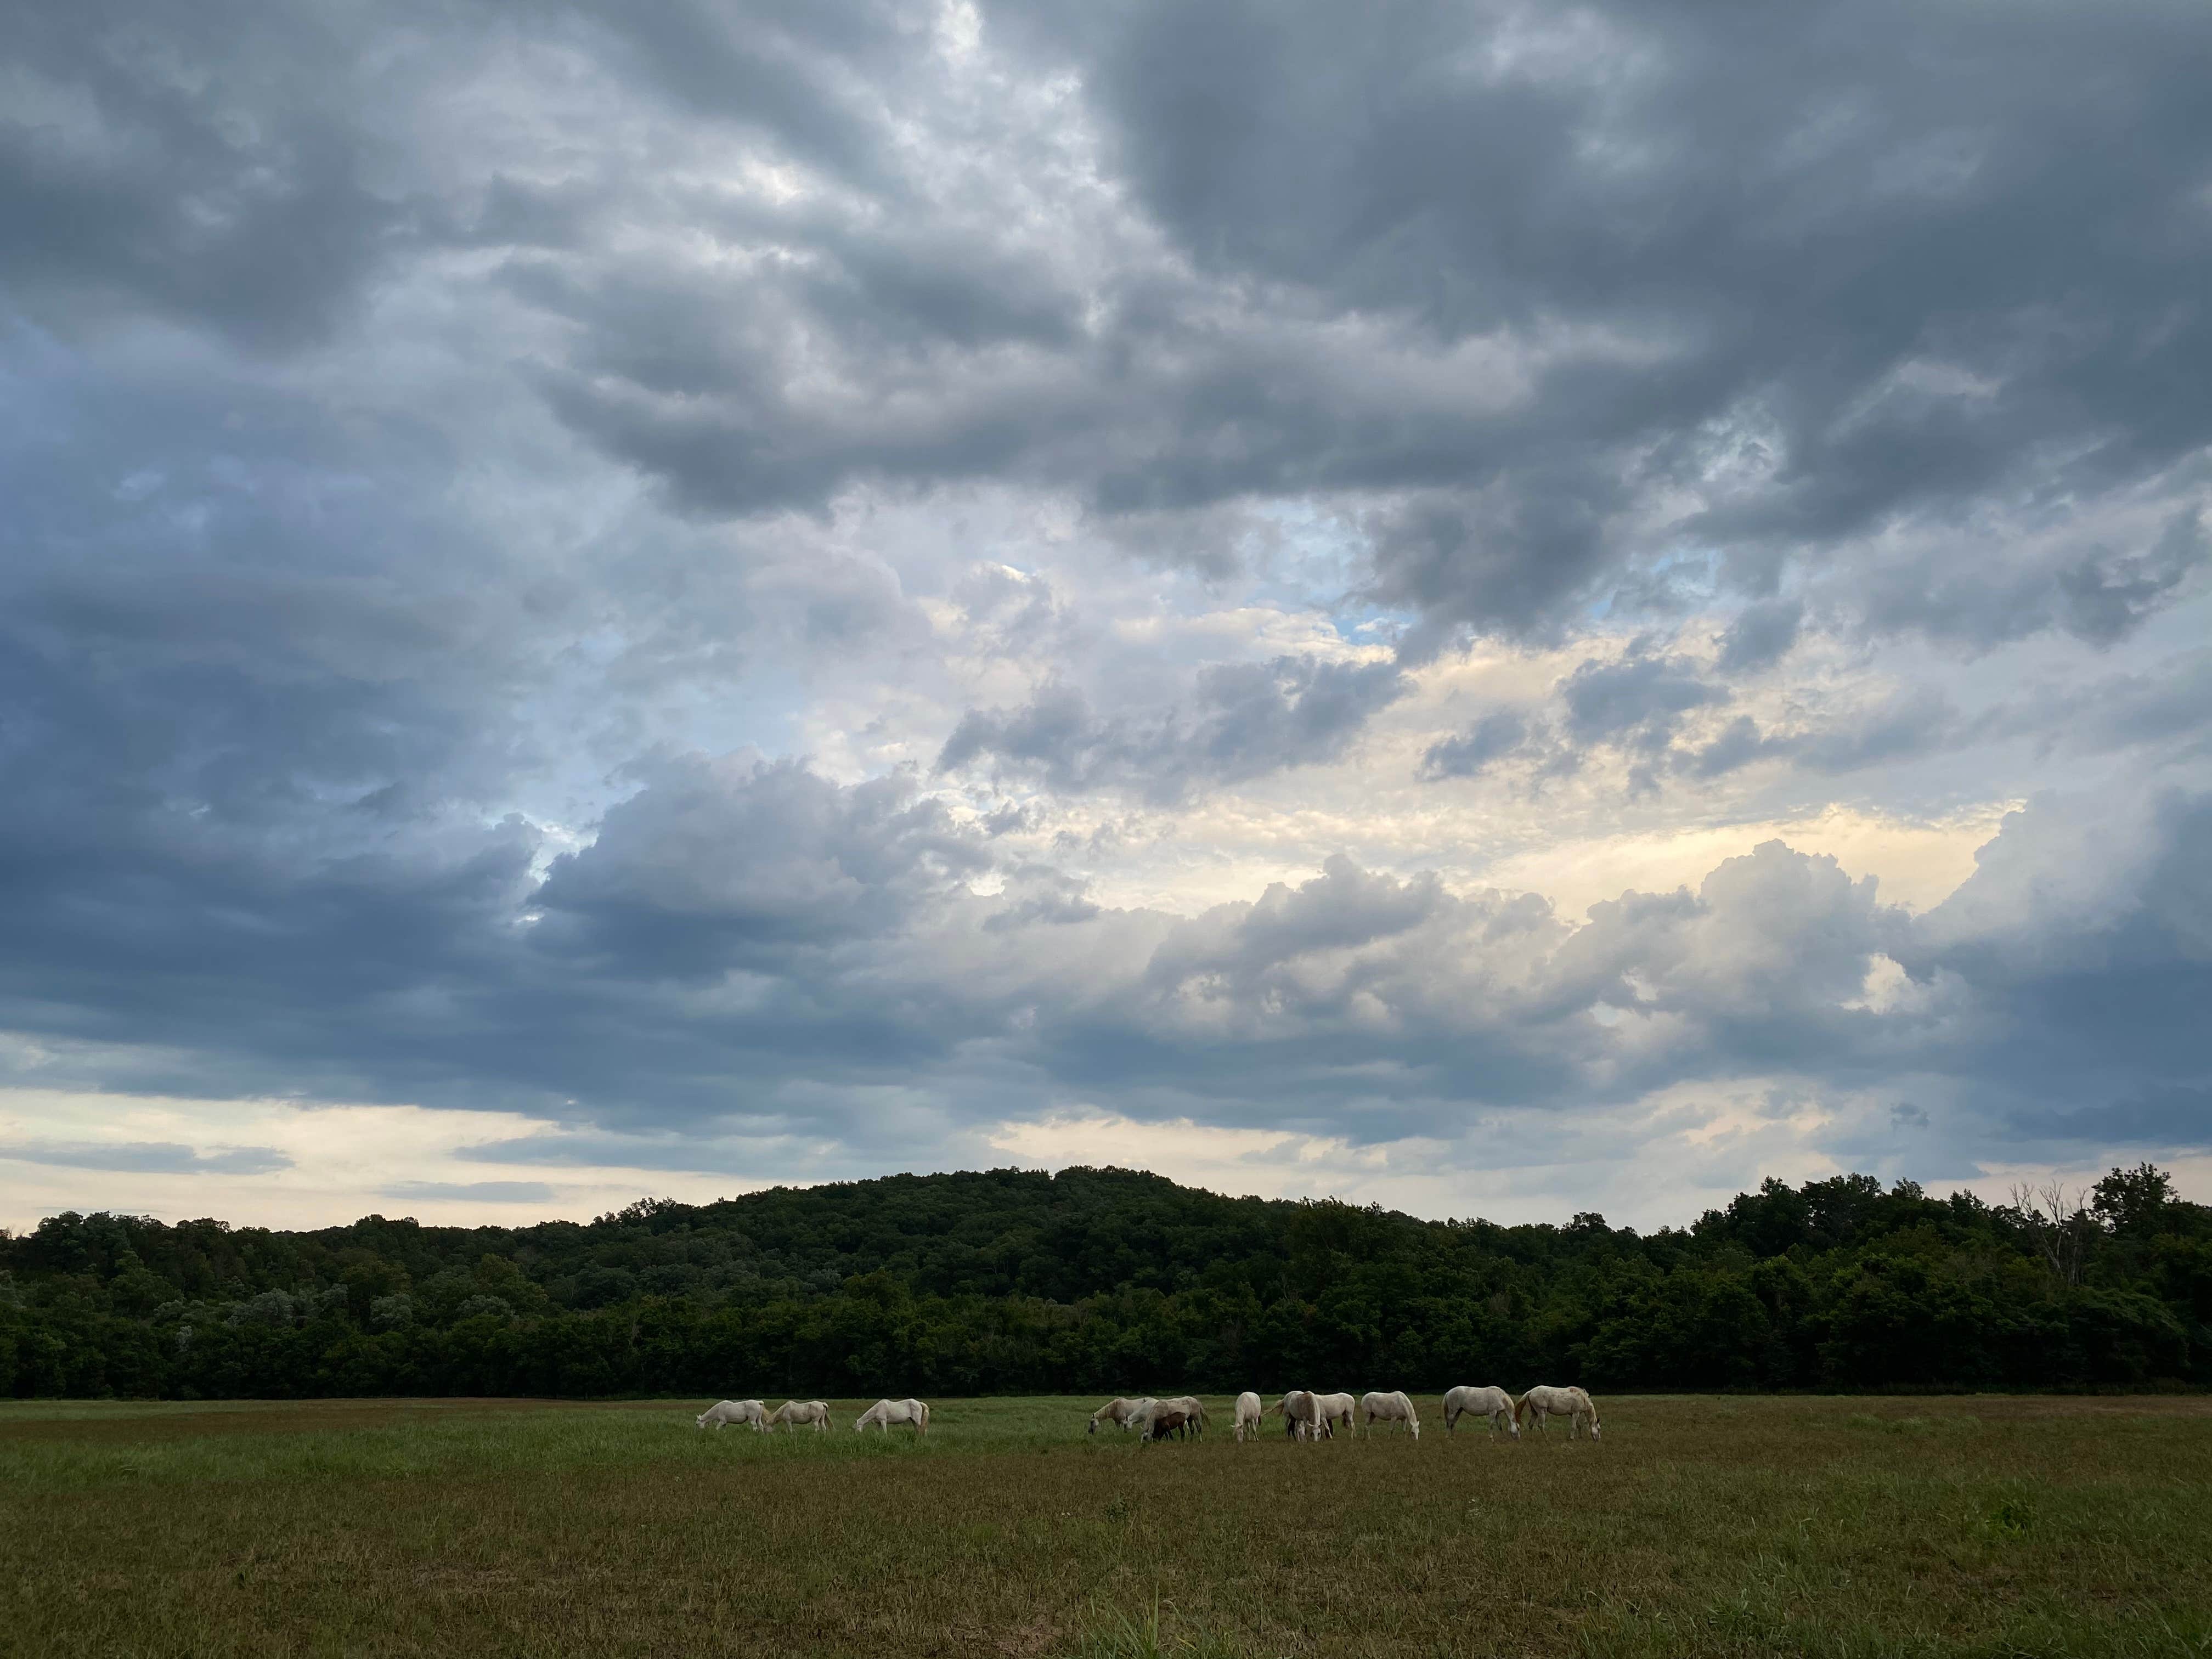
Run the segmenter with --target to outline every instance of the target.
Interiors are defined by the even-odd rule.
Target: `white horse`
[[[1235,1438],[1240,1443],[1247,1439],[1248,1431],[1256,1437],[1263,1416],[1262,1403],[1256,1394],[1249,1390],[1238,1395],[1234,1408],[1233,1431]]]
[[[854,1425],[855,1431],[863,1432],[867,1425],[875,1425],[887,1436],[890,1425],[896,1423],[913,1425],[918,1435],[927,1433],[931,1410],[925,1402],[910,1398],[903,1400],[880,1400],[856,1419]]]
[[[1333,1438],[1334,1427],[1340,1422],[1350,1434],[1354,1431],[1356,1405],[1352,1396],[1347,1393],[1314,1395],[1318,1420],[1322,1433]]]
[[[817,1433],[827,1431],[830,1423],[830,1412],[825,1401],[788,1401],[767,1417],[765,1423],[769,1428],[780,1423],[793,1432],[800,1424],[811,1425]]]
[[[1285,1420],[1286,1434],[1296,1440],[1319,1439],[1322,1429],[1316,1395],[1307,1390],[1291,1390],[1280,1401],[1266,1407],[1263,1415],[1280,1413]]]
[[[1420,1423],[1411,1399],[1402,1392],[1369,1392],[1361,1398],[1360,1406],[1367,1426],[1371,1428],[1377,1420],[1404,1423],[1414,1441],[1419,1438]]]
[[[1182,1409],[1187,1416],[1187,1433],[1201,1437],[1207,1420],[1203,1402],[1196,1396],[1182,1396],[1164,1400],[1163,1404]]]
[[[765,1431],[766,1411],[763,1402],[757,1399],[744,1401],[722,1401],[699,1415],[695,1425],[702,1430],[710,1425],[719,1430],[729,1423],[740,1422],[750,1425],[757,1432]]]
[[[1087,1432],[1095,1433],[1102,1420],[1109,1421],[1117,1427],[1126,1430],[1129,1425],[1130,1420],[1143,1406],[1150,1403],[1150,1397],[1116,1397],[1092,1413]]]
[[[1540,1385],[1530,1389],[1521,1399],[1516,1409],[1516,1420],[1524,1416],[1532,1416],[1536,1428],[1542,1432],[1547,1415],[1563,1415],[1570,1418],[1570,1439],[1576,1437],[1586,1423],[1592,1440],[1600,1438],[1600,1425],[1596,1409],[1589,1394],[1578,1386],[1564,1388]]]
[[[1455,1422],[1463,1415],[1484,1415],[1492,1435],[1502,1424],[1512,1438],[1518,1440],[1520,1432],[1512,1395],[1497,1386],[1458,1385],[1449,1390],[1443,1397],[1443,1411],[1449,1433],[1455,1431]]]
[[[1187,1397],[1176,1400],[1146,1399],[1127,1425],[1138,1430],[1141,1442],[1157,1441],[1179,1431],[1188,1435],[1199,1420],[1195,1401]]]

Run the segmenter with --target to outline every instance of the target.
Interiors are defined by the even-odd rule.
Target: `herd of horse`
[[[788,1401],[771,1413],[760,1400],[724,1401],[709,1407],[696,1419],[696,1427],[720,1429],[732,1423],[744,1423],[758,1432],[770,1431],[780,1425],[790,1432],[805,1425],[819,1433],[830,1429],[831,1418],[828,1403],[819,1401]],[[927,1432],[931,1407],[921,1400],[880,1400],[854,1422],[854,1431],[862,1431],[872,1425],[887,1435],[892,1424],[910,1425],[918,1434]]]
[[[1356,1401],[1351,1394],[1293,1389],[1270,1404],[1249,1390],[1240,1395],[1235,1403],[1231,1432],[1239,1443],[1261,1432],[1267,1417],[1280,1415],[1288,1437],[1307,1442],[1333,1437],[1340,1425],[1351,1434],[1361,1420],[1370,1431],[1378,1424],[1399,1425],[1418,1441],[1422,1425],[1413,1400],[1402,1391],[1366,1393]],[[1442,1399],[1447,1432],[1454,1432],[1462,1417],[1481,1417],[1493,1434],[1501,1429],[1517,1440],[1524,1420],[1543,1432],[1549,1417],[1567,1418],[1571,1439],[1587,1430],[1593,1441],[1600,1437],[1600,1418],[1589,1395],[1579,1387],[1535,1386],[1517,1399],[1501,1387],[1462,1385],[1449,1389]],[[1136,1431],[1146,1441],[1202,1433],[1207,1421],[1200,1401],[1188,1396],[1166,1400],[1150,1397],[1115,1398],[1092,1414],[1089,1431],[1095,1433],[1102,1421]]]
[[[1402,1392],[1370,1392],[1356,1401],[1350,1394],[1293,1389],[1270,1405],[1249,1390],[1234,1402],[1232,1432],[1239,1443],[1261,1433],[1266,1417],[1280,1415],[1288,1437],[1303,1442],[1332,1438],[1340,1425],[1351,1434],[1359,1417],[1370,1431],[1378,1424],[1400,1425],[1417,1441],[1421,1424],[1413,1400]],[[1447,1391],[1441,1404],[1448,1433],[1462,1417],[1481,1417],[1492,1435],[1502,1429],[1517,1441],[1524,1420],[1542,1432],[1550,1416],[1567,1418],[1571,1440],[1586,1430],[1593,1441],[1600,1437],[1599,1416],[1589,1395],[1579,1387],[1535,1386],[1517,1398],[1501,1387],[1459,1385]],[[1090,1433],[1105,1421],[1125,1431],[1134,1429],[1143,1442],[1201,1435],[1207,1424],[1206,1410],[1197,1396],[1114,1398],[1091,1415]],[[789,1401],[771,1413],[760,1400],[725,1401],[700,1413],[696,1425],[702,1429],[742,1422],[760,1433],[807,1425],[820,1433],[830,1427],[830,1407],[821,1401]],[[883,1399],[854,1421],[855,1432],[874,1426],[886,1435],[894,1424],[910,1425],[918,1436],[928,1431],[931,1407],[922,1401]]]

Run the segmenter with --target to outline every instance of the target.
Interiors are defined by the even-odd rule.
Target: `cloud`
[[[1141,198],[1200,268],[1226,279],[1268,281],[1364,313],[1402,315],[1445,341],[1565,321],[1645,345],[1544,377],[1504,428],[1468,434],[1456,507],[1431,508],[1380,556],[1389,592],[1469,622],[1522,621],[1549,613],[1634,550],[1622,520],[1662,489],[1686,493],[1667,529],[1727,550],[1731,564],[1759,574],[1798,547],[1850,560],[1856,538],[2028,482],[2036,455],[2063,453],[2070,488],[2122,488],[2203,443],[2209,406],[2179,368],[2147,420],[2121,363],[2154,337],[2191,362],[2207,345],[2189,307],[2189,246],[2138,232],[2177,215],[2195,228],[2208,126],[2173,53],[2202,44],[2202,22],[2148,6],[2106,15],[2063,8],[2001,38],[1960,8],[1890,8],[1876,29],[1881,60],[1834,47],[1827,7],[1748,36],[1717,15],[1604,7],[1537,22],[1514,9],[1409,6],[1372,31],[1330,11],[1155,4],[1082,32],[1073,51],[1099,64],[1097,100]],[[2128,626],[2184,554],[2160,538],[2163,556],[2114,550],[2035,574],[2043,617],[2087,631]],[[2146,167],[2125,109],[2153,112],[2171,146]],[[2121,104],[2081,98],[2086,73],[2129,89]],[[2085,253],[2102,231],[2129,251],[2109,262]],[[1906,621],[1900,586],[1883,615]]]
[[[2084,1144],[2098,1147],[2140,1146],[2201,1149],[2212,1142],[2212,1088],[2171,1088],[2078,1110],[2042,1113],[2023,1117],[2014,1127],[2037,1139]]]
[[[1477,775],[1493,762],[1518,750],[1528,733],[1525,720],[1512,710],[1498,710],[1486,715],[1462,732],[1431,745],[1423,757],[1422,776],[1431,779]]]
[[[0,1158],[82,1170],[161,1174],[199,1173],[253,1176],[289,1169],[294,1160],[276,1148],[249,1146],[220,1147],[201,1150],[178,1143],[112,1141],[62,1143],[0,1141]]]
[[[1724,638],[1718,665],[1723,672],[1738,672],[1766,668],[1785,654],[1796,642],[1804,617],[1802,602],[1792,600],[1765,600],[1746,606],[1731,624]]]
[[[1693,709],[1728,700],[1728,691],[1708,682],[1697,669],[1656,656],[1633,655],[1616,664],[1584,663],[1561,689],[1573,735],[1586,741],[1601,740],[1649,752],[1665,750],[1678,728],[1680,716]]]
[[[648,973],[681,972],[687,963],[720,972],[734,964],[895,930],[991,862],[973,836],[956,827],[939,802],[921,797],[912,777],[896,775],[842,789],[800,766],[743,755],[726,758],[676,757],[640,769],[647,787],[608,812],[591,848],[556,858],[532,899],[539,921],[531,937],[537,949],[569,957],[609,956]]]
[[[991,864],[986,838],[912,805],[911,786],[834,785],[799,769],[746,762],[671,764],[629,799],[601,839],[444,941],[408,918],[409,897],[382,896],[380,925],[444,951],[447,960],[382,958],[340,1023],[314,1013],[322,989],[304,969],[343,936],[300,929],[220,965],[270,1001],[270,1028],[228,1027],[228,1049],[198,1045],[210,1079],[276,1057],[459,1103],[530,1101],[551,1121],[637,1134],[656,1168],[702,1127],[783,1164],[807,1139],[939,1147],[1045,1098],[1108,1100],[1133,1121],[1178,1117],[1343,1137],[1351,1146],[1433,1133],[1455,1113],[1538,1109],[1564,1120],[1704,1079],[1786,1074],[1815,1096],[1891,1073],[1972,1101],[1962,1121],[2027,1126],[2087,1086],[2194,1087],[2179,1007],[2200,994],[2211,932],[2180,856],[2205,808],[2178,799],[2128,838],[2101,837],[2119,856],[2069,899],[2049,883],[2080,807],[2040,807],[2008,823],[1960,893],[1921,919],[1880,902],[1875,883],[1774,842],[1718,864],[1694,890],[1622,895],[1571,925],[1535,894],[1461,892],[1332,858],[1318,875],[1184,919],[1101,906],[1053,870],[1008,865],[994,893],[959,878]],[[335,929],[369,913],[311,902]],[[536,1164],[559,1149],[526,1140],[513,1155]],[[632,1161],[593,1143],[587,1162]],[[284,1022],[281,1050],[260,1033]]]
[[[1115,787],[1171,803],[1201,785],[1240,781],[1282,769],[1335,759],[1358,738],[1373,714],[1407,694],[1407,679],[1393,664],[1330,661],[1307,655],[1279,657],[1265,664],[1220,664],[1201,671],[1188,702],[1160,714],[1115,717],[1098,715],[1082,692],[1060,685],[1018,710],[969,711],[954,730],[938,756],[938,770],[952,772],[987,759],[1016,775],[1034,776],[1055,790],[1074,793]]]
[[[1076,1109],[1358,1148],[1498,1135],[1487,1153],[1670,1137],[1724,1096],[1737,1146],[1871,1147],[1909,1092],[1933,1158],[2184,1129],[2208,931],[2191,851],[2206,831],[2212,321],[2202,305],[2212,123],[2198,81],[2212,20],[2162,5],[1807,7],[1764,24],[1689,7],[1285,6],[652,8],[243,9],[108,1],[25,20],[0,98],[0,1024],[9,1073],[111,1096],[361,1101],[531,1115],[550,1136],[714,1139],[720,1168],[860,1173]],[[1982,823],[2021,803],[1963,886],[1924,915],[1758,825]],[[187,1116],[119,1140],[11,1126],[9,1144],[206,1173],[264,1138],[205,1135]],[[1506,877],[1629,844],[1674,854],[1530,884]]]
[[[1756,761],[1784,757],[1808,773],[1825,775],[1852,773],[1882,763],[1912,758],[1961,742],[1960,720],[1947,699],[1932,689],[1920,688],[1854,708],[1839,708],[1818,719],[1803,720],[1796,730],[1764,732],[1751,716],[1738,716],[1709,742],[1682,757],[1691,771],[1702,778],[1721,775]]]
[[[259,29],[132,8],[129,51],[58,19],[27,36],[0,173],[21,222],[9,279],[30,315],[58,325],[145,313],[295,352],[331,337],[380,295],[439,282],[489,328],[532,345],[534,394],[581,440],[710,517],[820,508],[856,486],[1011,478],[1072,494],[1111,517],[1279,498],[1323,501],[1362,525],[1375,594],[1443,623],[1535,628],[1694,543],[1754,597],[1782,562],[1801,561],[1869,623],[1995,639],[2052,626],[2109,643],[2171,602],[2204,558],[2201,483],[2168,473],[2212,434],[2193,300],[2205,125],[2185,75],[2204,25],[2151,6],[2059,9],[2003,32],[1957,8],[1893,8],[1882,60],[1814,48],[1826,7],[1753,39],[1699,14],[1601,8],[1537,26],[1511,9],[1413,5],[1354,40],[1333,13],[1156,4],[1075,24],[1056,9],[994,8],[974,46],[927,52],[875,8],[824,6],[818,19],[591,8],[514,39],[464,16],[416,24],[408,50],[369,52],[398,22],[371,11]],[[1914,596],[1883,540],[1956,522],[1976,502],[1984,520]],[[2155,526],[2105,538],[2105,507],[2148,488]],[[2049,559],[1986,556],[2032,523],[2058,532]],[[2124,107],[2166,135],[2148,163]],[[1998,511],[2037,483],[2039,505]]]
[[[401,1200],[469,1200],[497,1204],[545,1204],[554,1198],[554,1189],[544,1182],[485,1181],[462,1182],[404,1182],[381,1189],[382,1196]]]

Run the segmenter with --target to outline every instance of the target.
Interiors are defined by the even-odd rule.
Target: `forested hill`
[[[1424,1221],[1370,1206],[1224,1198],[1140,1172],[1101,1168],[914,1176],[757,1194],[702,1206],[650,1200],[590,1223],[456,1230],[377,1218],[305,1233],[70,1212],[0,1243],[0,1389],[18,1395],[966,1394],[1313,1387],[1434,1389],[1458,1382],[1577,1382],[1601,1389],[2163,1386],[2212,1383],[2212,1209],[2175,1200],[2166,1176],[2148,1165],[2106,1176],[2081,1209],[2000,1206],[1855,1175],[1793,1188],[1772,1180],[1684,1229],[1641,1235],[1582,1214],[1564,1225]]]

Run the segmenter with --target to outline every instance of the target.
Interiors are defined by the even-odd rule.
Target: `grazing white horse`
[[[1463,1415],[1484,1415],[1492,1435],[1502,1424],[1512,1438],[1518,1440],[1520,1432],[1513,1396],[1501,1387],[1460,1385],[1450,1389],[1443,1397],[1443,1409],[1448,1432],[1455,1431],[1455,1422]]]
[[[903,1400],[880,1400],[856,1419],[854,1425],[855,1431],[864,1432],[866,1426],[875,1424],[886,1436],[890,1425],[895,1423],[911,1424],[918,1435],[927,1433],[931,1409],[925,1402],[911,1398]]]
[[[769,1428],[780,1423],[793,1432],[800,1424],[811,1425],[817,1433],[827,1431],[830,1422],[830,1413],[826,1402],[817,1401],[788,1401],[767,1417],[765,1423]]]
[[[1238,1395],[1234,1408],[1233,1431],[1235,1438],[1241,1444],[1247,1437],[1248,1431],[1256,1437],[1264,1414],[1260,1396],[1249,1390]]]
[[[1340,1422],[1350,1434],[1354,1431],[1356,1405],[1352,1396],[1346,1392],[1326,1395],[1315,1395],[1314,1399],[1322,1432],[1332,1437],[1335,1425]]]
[[[1164,1400],[1163,1404],[1182,1409],[1187,1415],[1187,1433],[1201,1436],[1206,1425],[1206,1416],[1203,1402],[1196,1396],[1182,1396]]]
[[[750,1425],[757,1432],[764,1431],[767,1413],[763,1402],[759,1400],[733,1401],[725,1400],[710,1407],[696,1419],[696,1426],[702,1429],[710,1425],[719,1430],[729,1423],[740,1422]]]
[[[1150,1397],[1117,1398],[1110,1401],[1092,1413],[1087,1432],[1095,1433],[1102,1420],[1109,1421],[1118,1427],[1125,1430],[1129,1426],[1131,1419],[1141,1407],[1151,1402]]]
[[[1360,1406],[1367,1426],[1370,1428],[1378,1421],[1404,1423],[1414,1441],[1419,1438],[1420,1424],[1412,1401],[1402,1392],[1369,1392],[1361,1398]]]
[[[1540,1385],[1530,1389],[1521,1399],[1516,1409],[1516,1420],[1524,1416],[1532,1416],[1536,1428],[1542,1432],[1547,1415],[1563,1415],[1570,1418],[1570,1439],[1576,1437],[1586,1423],[1592,1440],[1600,1438],[1598,1413],[1590,1396],[1580,1387],[1564,1388]]]
[[[1188,1435],[1199,1420],[1195,1401],[1187,1397],[1176,1400],[1146,1399],[1131,1418],[1127,1425],[1138,1429],[1142,1443],[1162,1439],[1179,1431]]]
[[[1293,1390],[1285,1394],[1280,1401],[1266,1407],[1264,1414],[1281,1413],[1285,1420],[1286,1434],[1297,1440],[1311,1440],[1319,1438],[1322,1428],[1316,1395],[1309,1390]]]

